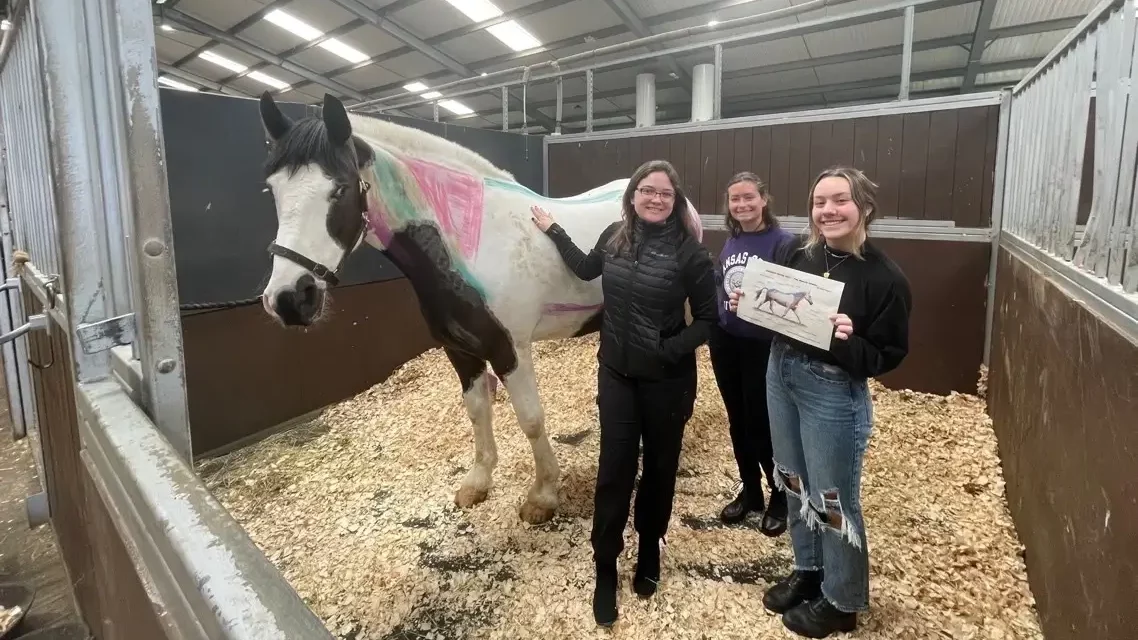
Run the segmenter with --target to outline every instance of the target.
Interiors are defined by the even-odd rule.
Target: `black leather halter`
[[[359,230],[352,243],[348,246],[336,267],[331,269],[291,249],[282,246],[273,241],[268,247],[268,252],[286,259],[308,270],[315,276],[325,281],[329,286],[333,287],[339,284],[338,273],[367,230],[367,208],[366,195],[370,187],[369,183],[360,178],[359,183],[359,194],[362,207],[360,214],[362,219]]]

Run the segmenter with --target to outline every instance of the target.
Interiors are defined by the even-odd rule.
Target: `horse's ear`
[[[269,91],[264,91],[260,99],[260,111],[262,122],[266,131],[272,140],[278,140],[291,128],[292,124],[291,120],[281,112],[272,97]]]
[[[352,133],[352,128],[346,111],[341,101],[327,92],[324,97],[323,110],[323,119],[331,141],[334,145],[341,145],[347,143]]]
[[[352,139],[356,151],[358,167],[362,168],[372,162],[375,157],[373,150],[369,145],[358,138],[353,137]]]

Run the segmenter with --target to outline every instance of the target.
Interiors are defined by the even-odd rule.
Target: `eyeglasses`
[[[652,198],[658,195],[663,200],[670,200],[674,199],[675,195],[673,191],[658,191],[654,188],[649,186],[639,187],[636,189],[639,193],[648,198]]]

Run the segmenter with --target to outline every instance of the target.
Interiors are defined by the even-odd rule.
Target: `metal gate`
[[[46,505],[85,620],[98,637],[245,638],[331,638],[327,630],[195,475],[192,462],[179,311],[158,92],[152,11],[149,0],[14,0],[0,49],[0,224],[6,300],[0,299],[0,336],[16,434],[38,434],[37,452]]]

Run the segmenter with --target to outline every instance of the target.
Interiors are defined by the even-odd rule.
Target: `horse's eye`
[[[346,185],[339,185],[332,194],[331,199],[334,200],[339,200],[344,194],[346,190]]]

